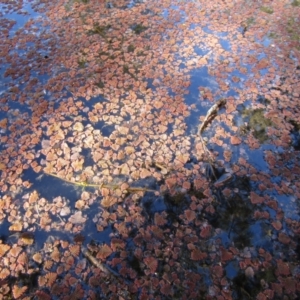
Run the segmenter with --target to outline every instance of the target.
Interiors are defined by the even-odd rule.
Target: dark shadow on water
[[[54,198],[60,196],[64,197],[67,201],[68,205],[71,209],[71,213],[63,218],[66,222],[72,214],[78,210],[75,207],[75,202],[79,199],[81,194],[84,190],[89,191],[89,190],[94,191],[94,188],[83,188],[63,181],[63,180],[44,174],[40,181],[36,180],[37,175],[32,169],[27,169],[23,177],[24,180],[29,180],[35,183],[34,186],[40,197],[44,197],[50,204]],[[96,199],[88,208],[82,211],[83,215],[87,217],[89,221],[86,221],[80,234],[84,236],[85,238],[84,244],[87,245],[92,240],[100,242],[109,243],[110,241],[110,235],[112,232],[112,226],[110,225],[101,232],[97,231],[96,224],[92,220],[95,215],[100,211],[99,206],[99,200]],[[65,240],[72,242],[75,234],[61,230],[52,230],[48,233],[43,230],[38,228],[34,233],[35,244],[42,247],[49,237],[60,240]],[[1,234],[7,235],[9,234],[8,229],[8,225],[2,223],[1,227],[4,226]],[[52,222],[59,222],[62,220],[51,214]],[[32,190],[27,191],[32,193]]]
[[[22,179],[25,181],[30,181],[35,188],[33,189],[38,192],[41,197],[45,197],[48,201],[56,197],[61,196],[65,197],[68,199],[77,199],[80,189],[76,186],[69,184],[58,178],[45,174],[42,175],[41,179],[37,179],[39,175],[30,168],[24,172]],[[32,192],[32,190],[28,190],[28,192]]]

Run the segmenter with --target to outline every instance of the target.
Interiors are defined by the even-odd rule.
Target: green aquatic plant
[[[104,88],[104,83],[100,80],[99,82],[95,83],[95,85],[99,88]]]
[[[248,18],[247,18],[246,22],[247,26],[248,26],[252,25],[255,21],[255,18],[254,17],[250,17]]]
[[[144,51],[141,50],[137,52],[137,56],[146,56],[146,53],[145,55]]]
[[[126,74],[126,73],[129,74],[130,73],[129,70],[129,66],[126,64],[124,64],[123,67],[123,73]]]
[[[300,5],[300,0],[292,0],[294,1],[290,4],[295,7],[299,7]]]
[[[142,25],[142,24],[138,24],[134,26],[132,27],[134,28],[132,28],[135,33],[135,34],[139,34],[143,32],[149,28],[145,26]]]
[[[274,32],[270,32],[268,35],[269,38],[276,38],[279,36]]]
[[[98,34],[102,37],[105,38],[106,36],[107,31],[111,28],[111,25],[108,24],[108,25],[101,26],[97,23],[95,23],[93,27],[93,29],[89,30],[88,33],[91,34]]]
[[[268,137],[266,133],[266,128],[272,126],[272,121],[264,117],[264,110],[260,108],[261,109],[245,109],[242,113],[243,117],[247,119],[248,123],[248,125],[243,125],[240,127],[240,131],[244,134],[251,130],[253,131],[253,136],[257,139],[262,143],[266,141]]]
[[[127,47],[127,51],[130,52],[134,52],[135,48],[136,47],[132,44],[131,44]]]
[[[260,9],[261,11],[269,14],[273,14],[273,12],[274,12],[272,8],[264,6],[260,7]]]
[[[295,18],[289,18],[286,25],[287,27],[287,29],[286,29],[289,34],[291,39],[294,41],[299,42],[300,40],[299,22],[299,20]],[[296,46],[297,49],[299,49],[299,46]]]
[[[79,67],[80,68],[84,68],[86,63],[86,60],[82,58],[80,60],[79,58],[77,62]]]

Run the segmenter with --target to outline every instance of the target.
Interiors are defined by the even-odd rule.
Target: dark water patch
[[[262,280],[267,283],[274,282],[276,279],[274,272],[275,270],[271,267],[264,271],[260,271],[260,272],[254,275],[250,274],[246,276],[245,271],[240,271],[237,276],[232,279],[232,283],[233,291],[232,295],[233,299],[237,300],[241,299],[245,300],[249,300],[256,299],[256,296],[265,289],[262,284]]]
[[[144,273],[141,267],[141,263],[139,259],[132,253],[130,253],[126,258],[126,260],[129,265],[132,269],[136,271],[139,276],[143,276],[144,274]]]
[[[259,70],[260,75],[263,76],[267,75],[268,71],[269,73],[268,68],[264,68],[264,69]]]
[[[258,248],[262,248],[268,251],[272,251],[274,245],[271,236],[272,232],[272,228],[270,224],[268,222],[264,221],[256,221],[255,223],[250,226],[251,238],[251,245]]]
[[[131,27],[131,28],[135,34],[139,35],[140,34],[148,29],[148,27],[144,26],[141,24],[136,24]]]
[[[209,50],[201,48],[200,46],[195,46],[194,48],[194,52],[198,55],[202,57],[203,56],[204,56],[209,53]]]
[[[105,123],[107,122],[103,121],[100,121],[98,122],[93,126],[95,130],[100,130],[102,136],[106,137],[110,137],[110,136],[115,129],[115,125],[109,125]]]
[[[0,224],[0,240],[4,243],[6,243],[8,239],[10,234],[9,229],[10,225],[11,227],[11,223],[9,223],[6,219],[3,219]]]
[[[291,141],[292,147],[295,149],[293,150],[300,151],[300,133],[299,131],[297,132],[293,132],[291,133],[291,137],[292,143]]]
[[[226,248],[230,247],[232,244],[232,242],[228,235],[229,234],[225,231],[220,232],[222,233],[218,233],[215,237],[215,238],[219,238],[221,241],[222,245]]]
[[[213,34],[214,32],[214,31],[210,29],[208,25],[203,27],[202,26],[202,30],[206,33]]]
[[[206,286],[211,286],[213,282],[212,283],[211,275],[209,271],[208,267],[204,267],[198,266],[197,271],[198,274],[201,274],[202,279]]]
[[[273,209],[269,207],[265,207],[264,210],[265,211],[269,213],[270,219],[275,219],[276,218],[276,214],[277,214],[276,210]]]
[[[264,153],[263,149],[255,149],[253,150],[248,147],[245,147],[247,156],[248,156],[247,159],[250,164],[255,166],[258,171],[264,171],[268,170],[268,165],[264,158]],[[269,148],[273,148],[272,145],[271,147],[267,147]]]
[[[111,236],[114,230],[113,228],[113,224],[108,225],[106,228],[101,231],[98,231],[95,224],[91,222],[87,222],[85,226],[83,231],[81,233],[85,238],[84,245],[87,245],[93,242],[110,244],[111,240]],[[93,207],[90,207],[90,210],[94,211],[94,209],[98,209],[100,205],[93,205]]]
[[[144,196],[141,201],[141,205],[143,208],[144,212],[143,212],[146,217],[153,220],[155,213],[159,213],[167,210],[167,206],[165,202],[164,197],[155,197],[155,198],[149,193]]]
[[[126,6],[126,8],[131,8],[139,4],[144,3],[144,0],[133,0],[129,1],[129,2]]]
[[[219,41],[222,47],[225,51],[231,51],[231,44],[228,40],[224,39],[219,39]]]
[[[240,269],[237,261],[231,261],[233,262],[229,262],[225,268],[226,276],[227,278],[231,279],[235,278],[238,274],[239,270]]]
[[[292,125],[292,129],[290,130],[291,142],[292,147],[297,151],[299,151],[300,149],[300,123],[292,119],[288,122]]]
[[[86,100],[87,99],[83,97],[79,97],[76,99],[82,101],[86,104],[84,105],[90,109],[94,109],[92,108],[99,103],[106,103],[108,102],[107,99],[106,99],[101,95],[99,95],[95,97],[90,98],[92,99]],[[70,96],[67,97],[73,96],[72,95],[70,92]]]
[[[81,154],[84,158],[84,163],[83,170],[85,167],[92,166],[95,164],[95,163],[92,157],[91,151],[93,151],[89,148],[83,148],[81,152]]]
[[[239,96],[239,93],[233,89],[230,89],[230,90],[226,92],[226,97],[234,97],[235,98]]]
[[[251,238],[252,236],[250,227],[253,222],[252,217],[253,211],[254,209],[248,199],[251,188],[250,182],[247,177],[239,177],[235,176],[231,181],[227,182],[225,186],[231,190],[237,189],[239,193],[234,192],[228,197],[225,198],[219,190],[215,190],[215,198],[214,207],[216,212],[212,215],[205,216],[214,228],[222,228],[224,235],[222,239],[225,244],[224,246],[229,246],[232,242],[238,249],[242,249],[247,246],[251,246]],[[225,236],[225,232],[227,236]]]
[[[78,199],[78,194],[82,188],[78,187],[59,178],[49,175],[45,173],[38,174],[30,168],[25,170],[22,177],[23,180],[31,182],[35,189],[40,195],[48,200],[52,199],[56,197],[61,196],[65,197],[68,199]],[[29,193],[34,190],[28,190]]]
[[[271,36],[267,37],[269,36],[264,37],[264,38],[261,42],[264,47],[269,47],[271,45],[272,41],[271,39],[272,35]]]
[[[191,72],[191,83],[189,89],[189,95],[185,99],[185,103],[188,105],[195,105],[196,109],[191,110],[189,115],[186,119],[186,123],[188,127],[189,132],[196,129],[195,128],[199,123],[199,118],[201,115],[205,115],[210,107],[203,107],[203,103],[204,102],[200,101],[201,95],[198,87],[209,88],[212,93],[216,92],[218,88],[218,85],[216,81],[213,76],[208,73],[208,68],[206,66]]]
[[[286,195],[282,194],[284,195],[277,195],[275,196],[278,202],[279,206],[284,212],[285,217],[293,220],[300,221],[300,214],[299,199],[294,195]]]

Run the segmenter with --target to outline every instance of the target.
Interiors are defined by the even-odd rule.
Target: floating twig
[[[221,99],[217,101],[208,111],[203,122],[202,123],[198,128],[198,130],[197,134],[200,136],[209,123],[211,123],[216,116],[220,108],[226,104],[226,99]]]
[[[202,137],[202,133],[205,129],[209,123],[211,123],[216,116],[220,108],[226,104],[226,99],[221,99],[217,101],[208,111],[203,122],[199,125],[197,133],[199,136],[204,150],[208,155],[208,162],[211,166],[211,169],[214,177],[215,177],[216,180],[217,178],[213,168],[212,163],[211,161],[214,159],[211,154],[209,150],[208,150],[204,141]]]

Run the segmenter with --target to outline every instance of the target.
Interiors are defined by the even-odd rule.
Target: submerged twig
[[[107,274],[111,273],[107,266],[106,265],[102,263],[93,256],[91,252],[84,247],[82,247],[81,250],[82,254],[89,260],[91,264],[98,268],[103,272]],[[116,277],[115,271],[113,275],[115,275]],[[119,276],[119,274],[116,275]]]
[[[81,251],[84,257],[87,258],[90,263],[97,268],[98,268],[103,272],[108,275],[112,275],[121,279],[121,278],[123,279],[120,274],[113,270],[112,268],[105,264],[100,262],[97,258],[95,258],[89,250],[82,246],[81,249]]]
[[[120,188],[120,185],[116,184],[105,184],[103,183],[99,184],[95,184],[84,182],[75,182],[61,177],[57,175],[51,173],[45,172],[46,174],[54,177],[64,181],[70,184],[71,184],[83,187],[89,187],[102,188],[106,188],[116,190],[114,189]],[[141,191],[146,192],[156,192],[156,190],[140,187],[128,187],[126,190],[129,192],[137,192]]]
[[[39,218],[40,216],[37,202],[35,205],[35,209],[38,215]]]
[[[46,174],[59,179],[71,184],[83,187],[95,187],[100,188],[104,185],[102,184],[92,184],[85,182],[75,182],[61,177],[55,174],[51,173],[45,171],[45,175]]]
[[[156,161],[153,161],[153,165],[157,168],[161,170],[162,174],[167,175],[165,174],[169,173],[170,170],[162,164]]]

